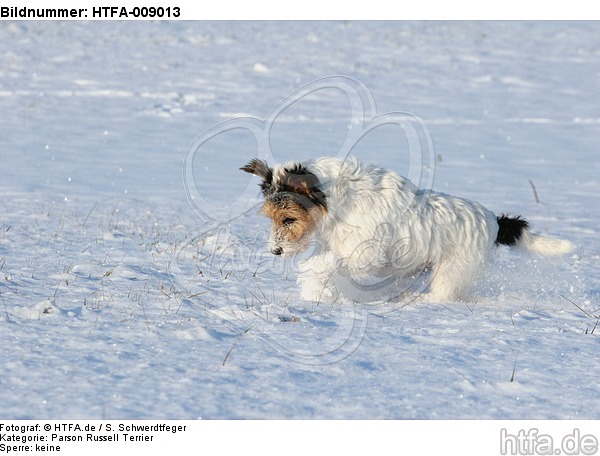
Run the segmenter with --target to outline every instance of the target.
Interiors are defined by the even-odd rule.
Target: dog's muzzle
[[[274,255],[282,255],[283,251],[284,250],[280,247],[276,247],[276,248],[271,249],[271,253]]]

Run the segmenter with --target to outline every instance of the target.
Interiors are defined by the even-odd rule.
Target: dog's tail
[[[544,256],[560,255],[570,252],[574,247],[570,241],[557,239],[549,238],[534,234],[530,230],[528,222],[520,217],[511,217],[503,215],[497,218],[499,228],[496,243],[520,248],[532,253]]]

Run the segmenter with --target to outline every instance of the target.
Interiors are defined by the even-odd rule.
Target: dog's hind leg
[[[451,261],[443,262],[433,267],[429,293],[425,293],[422,300],[432,302],[451,302],[465,300],[467,294],[472,281],[480,265],[477,261],[471,263],[456,261]]]

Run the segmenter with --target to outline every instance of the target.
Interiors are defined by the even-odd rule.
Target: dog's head
[[[327,207],[326,196],[321,189],[319,181],[315,175],[307,170],[305,166],[299,163],[278,167],[274,170],[263,160],[253,159],[245,166],[239,169],[262,178],[261,188],[265,201],[260,212],[272,220],[272,231],[270,239],[270,251],[276,255],[285,255],[298,253],[307,247],[311,236],[316,230],[320,221],[327,213]]]

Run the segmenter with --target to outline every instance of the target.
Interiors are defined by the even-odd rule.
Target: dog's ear
[[[297,167],[288,171],[284,177],[283,186],[286,190],[305,196],[314,204],[325,207],[325,195],[320,188],[320,183],[317,177],[302,167]]]
[[[263,181],[260,186],[264,195],[265,195],[271,191],[272,187],[273,171],[268,165],[265,161],[257,159],[253,159],[245,166],[239,169],[246,172],[257,176],[263,179]]]
[[[314,175],[306,173],[307,174],[292,174],[290,173],[285,176],[284,186],[288,188],[288,190],[297,193],[308,195],[310,194],[318,188],[318,180]]]

